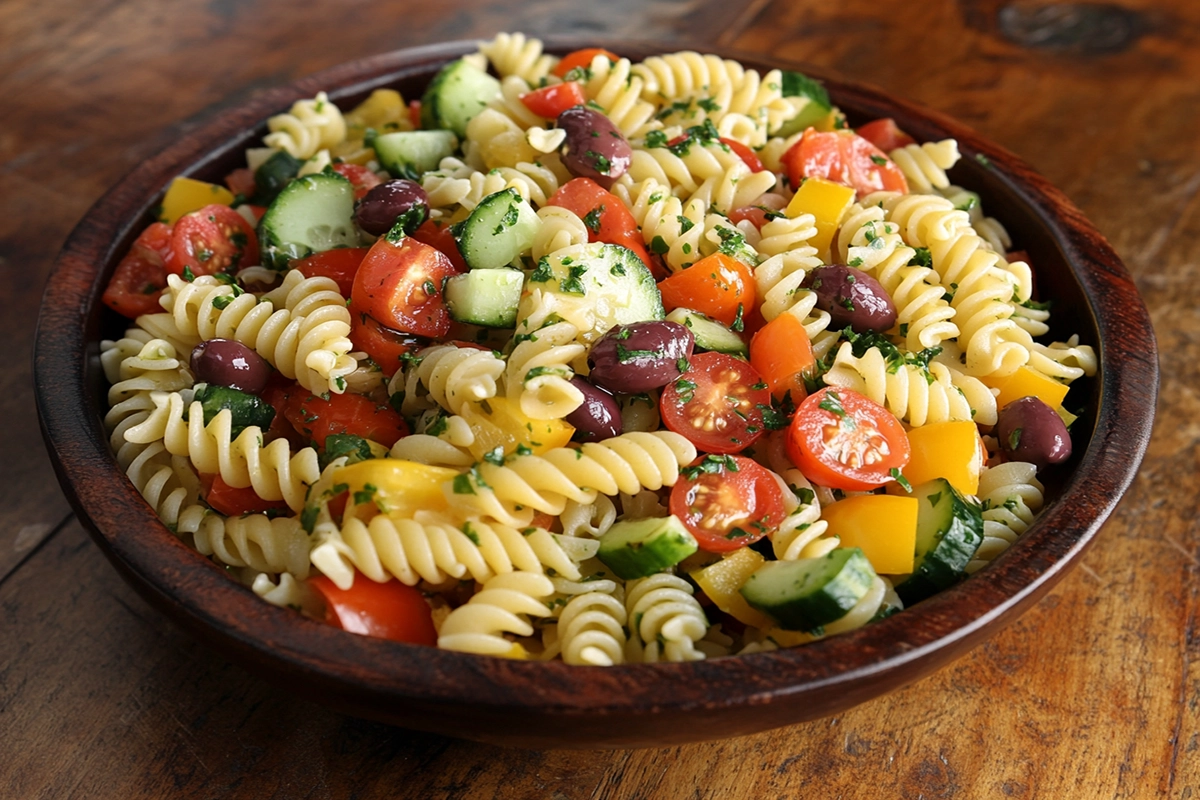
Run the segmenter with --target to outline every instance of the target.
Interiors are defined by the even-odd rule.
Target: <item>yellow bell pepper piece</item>
[[[164,197],[159,215],[159,220],[170,225],[186,214],[212,204],[229,205],[235,200],[234,195],[226,187],[182,176],[173,179]]]
[[[690,576],[719,609],[747,625],[760,628],[774,627],[774,621],[748,604],[739,590],[748,578],[765,563],[765,559],[757,552],[747,547],[730,553],[716,563],[689,573]]]
[[[570,425],[558,419],[546,420],[533,420],[524,415],[516,404],[503,397],[494,397],[484,401],[465,405],[461,415],[475,432],[475,442],[468,448],[476,460],[500,447],[505,455],[513,454],[521,445],[527,447],[535,454],[540,454],[552,449],[564,446],[570,441],[575,429]]]
[[[375,89],[369,97],[344,116],[347,128],[347,138],[362,138],[367,128],[373,128],[378,133],[412,129],[408,107],[400,93],[391,89]]]
[[[1060,406],[1055,408],[1055,410],[1068,428],[1069,429],[1072,424],[1078,417]]]
[[[902,473],[913,487],[939,477],[947,479],[958,491],[968,495],[976,495],[985,456],[976,425],[969,421],[955,421],[930,424],[910,430],[908,435],[911,449],[911,458]],[[888,493],[899,494],[904,491],[889,485]]]
[[[353,504],[347,506],[347,513],[354,507],[362,507],[361,514],[357,509],[354,514],[361,517],[372,516],[375,509],[400,518],[410,518],[417,510],[447,510],[448,502],[443,492],[443,484],[459,475],[458,470],[427,465],[401,459],[384,458],[366,460],[339,468],[331,475],[334,485],[346,484]]]
[[[811,214],[815,217],[817,234],[808,243],[816,248],[823,261],[828,261],[832,239],[840,224],[843,217],[855,199],[855,192],[853,188],[817,177],[810,177],[803,181],[786,209],[787,216],[793,218],[806,213]]]
[[[1059,408],[1068,391],[1069,387],[1037,372],[1027,366],[1023,366],[1011,375],[997,380],[983,379],[984,383],[990,387],[998,389],[997,406],[1002,408],[1009,403],[1026,396],[1036,396],[1052,408]]]
[[[839,536],[843,548],[859,547],[879,574],[910,574],[913,569],[918,506],[916,498],[887,495],[862,495],[848,498],[823,508],[822,517],[829,525],[828,534]]]

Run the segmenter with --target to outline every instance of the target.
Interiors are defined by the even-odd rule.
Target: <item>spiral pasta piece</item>
[[[1057,342],[1046,345],[1037,342],[1033,343],[1028,364],[1029,368],[1045,376],[1067,383],[1084,376],[1094,376],[1098,367],[1098,361],[1095,351],[1091,346],[1079,344],[1078,336],[1074,335],[1066,342]]]
[[[1044,487],[1036,478],[1036,466],[1025,462],[1007,462],[983,470],[977,495],[984,505],[983,518],[984,522],[983,541],[965,571],[973,574],[1002,553],[1032,524],[1036,512],[1041,509],[1044,499]]]
[[[937,189],[946,189],[950,184],[945,172],[957,163],[960,157],[957,141],[953,139],[946,139],[938,142],[914,143],[892,150],[888,155],[903,172],[911,192],[929,193]]]
[[[674,662],[704,660],[705,654],[695,646],[708,632],[708,622],[703,610],[694,597],[691,585],[675,575],[661,573],[627,583],[625,605],[630,623],[630,635],[627,645],[627,660],[636,663]]]
[[[532,419],[562,419],[584,403],[584,394],[570,382],[575,373],[570,364],[587,353],[587,347],[575,341],[579,330],[569,322],[560,322],[542,328],[515,346],[509,357],[505,375],[508,397],[518,403],[523,414]]]
[[[677,271],[685,268],[701,258],[702,241],[705,231],[706,209],[701,200],[689,201],[685,207],[681,200],[671,194],[665,185],[652,178],[648,178],[628,191],[628,187],[618,184],[614,189],[617,195],[627,200],[631,212],[641,228],[643,239],[657,252],[661,252],[668,265]]]
[[[296,159],[308,160],[323,148],[331,148],[341,143],[346,138],[346,123],[340,111],[328,98],[325,92],[318,92],[315,98],[295,101],[289,112],[271,117],[268,121],[270,131],[263,140],[268,147],[286,151]]]
[[[203,506],[193,505],[183,511],[178,519],[177,530],[178,534],[191,534],[195,547],[201,554],[215,558],[220,563],[235,567],[249,567],[260,572],[277,573],[291,573],[295,578],[302,579],[309,574],[309,553],[310,541],[298,518],[292,517],[269,518],[266,514],[249,514],[239,517],[225,517]]]
[[[405,371],[405,399],[402,407],[405,413],[412,415],[435,404],[456,415],[461,414],[465,405],[494,397],[498,390],[498,382],[506,368],[505,361],[492,351],[448,344],[425,348],[417,353],[419,361],[416,367]]]
[[[541,599],[549,596],[554,588],[549,578],[539,572],[514,572],[493,577],[484,583],[482,589],[465,604],[453,610],[442,623],[439,633],[438,648],[481,654],[522,657],[525,649],[505,638],[504,633],[528,637],[534,631],[527,617],[546,617],[550,611]]]
[[[607,496],[599,495],[593,503],[581,503],[568,500],[560,517],[564,536],[575,537],[584,536],[598,539],[615,523],[617,515],[615,505]]]
[[[627,185],[640,184],[652,179],[663,187],[669,187],[668,194],[673,193],[685,200],[696,196],[707,181],[724,181],[740,167],[748,172],[745,163],[727,146],[718,142],[692,142],[681,154],[668,147],[634,148],[626,177],[622,176],[621,182]],[[774,183],[773,173],[766,173],[773,187]],[[750,200],[768,189],[760,189]],[[761,182],[768,178],[756,178]],[[711,189],[707,193],[711,197],[713,193]]]
[[[161,442],[152,442],[132,459],[126,471],[126,475],[167,526],[176,530],[181,513],[186,509],[196,504],[199,495],[200,481],[185,459],[168,454]]]
[[[538,209],[537,214],[542,223],[535,235],[532,247],[532,257],[536,261],[560,249],[574,245],[586,244],[589,240],[589,232],[582,219],[571,210],[557,206],[545,206]]]
[[[627,139],[643,138],[649,131],[660,129],[663,124],[655,117],[657,109],[654,104],[643,99],[643,78],[633,72],[633,67],[628,59],[621,58],[614,62],[602,54],[594,57],[582,82],[584,93],[590,103],[602,110]]]
[[[499,33],[492,40],[479,44],[479,52],[483,54],[501,77],[516,76],[535,86],[540,80],[548,75],[558,61],[557,57],[543,52],[543,43],[536,38],[528,37],[521,33]]]
[[[979,380],[934,360],[926,367],[893,357],[890,362],[877,347],[871,347],[860,357],[854,357],[852,343],[844,342],[839,349],[832,367],[824,376],[826,384],[855,390],[883,406],[913,427],[944,421],[973,421],[987,425],[994,424],[997,418],[996,400],[988,388]]]
[[[564,662],[575,665],[609,666],[624,663],[625,657],[627,611],[624,605],[610,593],[592,591],[572,598],[562,610],[557,627],[561,654]]]

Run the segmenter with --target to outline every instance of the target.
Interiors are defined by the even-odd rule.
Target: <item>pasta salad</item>
[[[758,72],[717,56],[684,51],[633,61],[595,47],[556,57],[522,34],[502,34],[440,70],[419,100],[383,88],[346,110],[321,93],[268,120],[269,134],[220,185],[181,176],[168,187],[158,216],[115,269],[103,302],[133,322],[121,338],[101,344],[111,405],[105,421],[118,462],[167,526],[265,600],[356,633],[474,653],[591,665],[694,660],[798,645],[863,626],[957,583],[1003,552],[1032,522],[1044,499],[1037,473],[1070,458],[1068,386],[1098,368],[1094,351],[1076,339],[1044,343],[1050,304],[1037,301],[1031,267],[975,193],[953,185],[948,173],[960,157],[955,140],[917,143],[888,118],[851,127],[820,83],[793,71]]]

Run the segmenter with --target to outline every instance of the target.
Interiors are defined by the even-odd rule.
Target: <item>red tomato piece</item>
[[[914,139],[898,127],[892,118],[880,118],[856,128],[855,132],[860,136],[870,142],[884,153],[889,153],[896,149],[915,143]]]
[[[552,74],[561,78],[574,69],[585,69],[589,67],[596,56],[601,55],[605,56],[614,63],[620,60],[619,56],[603,48],[584,48],[565,55],[552,70]]]
[[[727,146],[734,154],[738,155],[741,159],[752,172],[761,172],[766,170],[758,156],[750,147],[736,140],[725,138],[720,138],[719,141]]]
[[[379,406],[367,397],[351,393],[329,395],[328,399],[300,390],[289,395],[284,408],[284,415],[298,431],[324,449],[327,436],[335,434],[351,434],[390,447],[400,438],[409,434],[408,426],[398,412],[387,406]]]
[[[548,119],[555,119],[564,111],[575,106],[584,104],[587,98],[580,83],[576,81],[569,81],[564,83],[546,86],[524,94],[520,96],[522,103],[533,113]]]
[[[448,225],[443,225],[440,220],[427,220],[412,233],[411,237],[435,248],[447,256],[459,272],[466,272],[469,268],[461,254],[456,240],[450,231]]]
[[[650,257],[635,218],[622,201],[589,178],[577,177],[564,184],[548,199],[547,204],[567,208],[582,219],[595,220],[595,226],[589,224],[589,240],[624,246],[634,252],[651,271],[657,281],[665,276],[661,263]]]
[[[365,352],[380,368],[384,375],[390,377],[402,366],[402,355],[416,350],[422,345],[421,340],[417,337],[400,333],[386,328],[365,314],[353,314],[351,321],[351,331],[349,337],[355,350]]]
[[[353,584],[348,590],[339,589],[327,576],[314,576],[307,581],[324,599],[326,604],[325,622],[353,633],[415,644],[436,646],[437,633],[432,621],[432,611],[421,592],[394,579],[384,583],[378,583],[357,572]]]
[[[132,319],[143,314],[162,312],[159,300],[167,284],[165,262],[170,252],[172,231],[169,225],[156,221],[146,228],[135,241],[130,251],[118,265],[102,297],[102,301],[115,311]]]
[[[702,259],[691,266],[670,276],[658,284],[664,305],[668,311],[681,307],[699,311],[729,326],[739,327],[739,321],[754,308],[756,292],[753,274],[747,265],[722,253],[716,253]]]
[[[664,388],[660,400],[660,410],[663,421],[667,428],[686,437],[700,450],[711,453],[735,453],[745,449],[764,433],[762,409],[770,406],[770,392],[768,386],[750,363],[726,354],[714,352],[705,352],[692,355],[689,369],[678,379]]]
[[[384,235],[373,244],[358,269],[351,294],[351,315],[365,313],[385,327],[402,332],[431,337],[444,337],[449,330],[451,322],[443,296],[443,287],[446,279],[461,272],[441,251],[414,238],[404,237],[396,241]]]
[[[770,210],[759,206],[745,206],[732,210],[729,214],[729,219],[735,226],[744,221],[749,221],[753,224],[755,228],[761,230],[768,220],[768,214]]]
[[[409,116],[413,129],[419,130],[421,126],[420,118],[421,114],[421,100],[411,100],[408,105]]]
[[[337,163],[332,165],[333,171],[341,175],[351,182],[355,191],[355,199],[361,199],[373,188],[381,184],[381,179],[373,172],[365,166],[349,163]]]
[[[800,402],[807,394],[804,378],[815,370],[816,363],[810,340],[802,323],[792,314],[784,313],[758,330],[753,336],[750,343],[750,361],[767,382],[773,396],[781,398],[789,394],[794,402]]]
[[[908,463],[911,451],[907,434],[898,419],[882,406],[850,389],[827,387],[809,396],[798,408],[789,428],[786,445],[789,458],[811,480],[822,485],[852,491],[871,490],[892,481]]]
[[[246,198],[252,197],[256,193],[257,189],[254,172],[248,168],[240,168],[234,170],[225,177],[226,186],[236,195],[240,195]]]
[[[176,274],[184,274],[185,269],[197,276],[228,272],[259,263],[259,248],[254,229],[241,215],[228,206],[213,204],[185,215],[176,222],[173,230],[170,255],[166,260],[167,271]]]
[[[701,457],[690,466],[681,470],[681,478],[672,489],[669,502],[670,512],[679,518],[693,535],[702,550],[716,553],[731,552],[760,539],[778,527],[785,515],[782,491],[778,482],[770,472],[749,458],[725,455]]]
[[[267,441],[283,438],[293,445],[293,450],[309,445],[309,439],[301,435],[290,422],[284,413],[290,396],[297,393],[307,395],[308,391],[293,380],[287,378],[278,372],[273,372],[267,384],[259,396],[273,407],[276,412],[266,436]]]
[[[907,193],[908,187],[902,171],[882,152],[867,140],[848,131],[821,132],[809,127],[798,141],[782,157],[791,185],[797,188],[804,177],[819,177],[853,187],[860,196],[882,190]]]
[[[262,499],[252,487],[236,488],[229,486],[219,474],[215,475],[202,474],[199,476],[204,489],[203,496],[206,503],[216,511],[226,516],[238,516],[249,513],[264,513],[274,511],[290,515],[290,509],[283,500],[271,501]]]
[[[305,258],[290,263],[291,268],[298,270],[307,278],[318,277],[327,277],[335,281],[343,297],[350,298],[355,276],[360,265],[368,252],[368,248],[336,248],[313,254]]]

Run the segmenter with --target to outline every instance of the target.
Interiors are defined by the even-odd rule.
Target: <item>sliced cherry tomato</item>
[[[664,388],[660,400],[661,417],[667,428],[686,437],[700,450],[711,453],[735,453],[745,449],[764,433],[762,408],[770,406],[770,390],[751,364],[729,355],[715,352],[705,352],[692,355],[689,369],[678,379]]]
[[[520,96],[522,103],[533,113],[547,119],[555,119],[564,111],[575,106],[584,104],[587,98],[580,83],[576,81],[569,81],[564,83],[546,86],[524,94]]]
[[[307,581],[324,599],[326,604],[325,622],[353,633],[415,644],[436,646],[437,633],[432,621],[432,611],[421,592],[394,579],[384,583],[378,583],[357,572],[353,584],[349,589],[341,590],[326,576],[314,576]]]
[[[698,261],[690,267],[672,275],[658,284],[666,310],[686,308],[702,312],[728,326],[739,327],[738,322],[754,308],[756,291],[753,274],[747,265],[722,253],[715,253]]]
[[[226,176],[224,180],[227,187],[235,194],[247,198],[254,196],[257,190],[257,186],[255,181],[254,172],[248,168],[239,168],[234,170]]]
[[[891,482],[908,463],[911,451],[907,434],[898,419],[882,406],[851,389],[827,387],[808,397],[797,410],[789,429],[786,445],[789,458],[811,480],[822,485],[852,491],[870,490]]]
[[[752,337],[750,345],[750,361],[767,383],[773,396],[781,399],[790,394],[792,401],[798,403],[807,395],[804,378],[813,372],[816,364],[810,340],[802,323],[792,314],[784,313],[758,330]]]
[[[672,489],[669,502],[670,512],[680,519],[693,535],[702,550],[717,553],[730,552],[757,541],[778,527],[785,515],[782,491],[778,482],[769,471],[749,458],[728,455],[716,456],[703,456],[681,471],[681,478]]]
[[[156,221],[146,228],[135,241],[130,251],[118,265],[102,297],[102,301],[115,311],[131,319],[144,314],[162,312],[159,300],[167,284],[165,262],[170,252],[172,232],[170,226]]]
[[[307,278],[316,277],[329,277],[337,283],[340,293],[348,299],[351,295],[355,276],[360,265],[368,252],[368,248],[337,248],[313,254],[305,258],[290,263],[291,268],[297,270]]]
[[[552,70],[552,74],[561,78],[574,69],[585,69],[589,67],[596,56],[601,55],[605,56],[614,63],[620,60],[619,56],[603,48],[584,48],[565,55]]]
[[[729,147],[734,154],[738,155],[741,159],[752,172],[761,172],[766,170],[758,156],[750,147],[736,140],[722,137],[719,141]]]
[[[290,514],[289,508],[283,500],[271,501],[265,500],[259,496],[253,487],[235,488],[228,485],[219,474],[200,474],[200,478],[204,490],[203,495],[205,502],[216,511],[226,516],[238,516],[249,513],[264,513],[274,511],[284,514]]]
[[[337,163],[332,165],[333,171],[341,175],[351,182],[355,191],[355,199],[361,199],[373,188],[383,183],[378,176],[365,166],[349,163]]]
[[[621,200],[589,178],[577,177],[561,186],[548,200],[546,204],[566,208],[589,223],[589,241],[597,241],[624,246],[634,252],[651,271],[656,280],[666,276],[660,262],[652,259],[646,248],[636,220]]]
[[[186,268],[195,276],[229,272],[259,263],[259,246],[253,227],[238,213],[227,206],[213,204],[186,214],[177,221],[174,227],[170,255],[166,261],[167,272],[183,275]]]
[[[350,340],[355,350],[365,352],[380,368],[384,375],[391,377],[402,365],[402,356],[417,349],[422,346],[422,340],[418,337],[393,331],[383,326],[366,314],[352,314]]]
[[[791,185],[797,188],[804,177],[819,177],[853,187],[860,196],[882,190],[906,193],[908,189],[903,173],[885,154],[867,140],[849,131],[821,132],[809,127],[798,141],[782,157]]]
[[[351,294],[351,315],[365,313],[385,327],[402,332],[431,337],[442,337],[449,331],[451,322],[443,296],[444,283],[447,278],[460,272],[441,251],[414,238],[405,237],[395,241],[384,235],[373,244],[358,269]]]
[[[860,136],[870,142],[884,153],[889,153],[896,149],[915,143],[914,139],[898,127],[892,118],[880,118],[856,128],[855,132]]]
[[[302,390],[290,394],[284,407],[284,415],[300,433],[323,449],[327,436],[334,434],[351,434],[390,447],[402,436],[408,435],[409,429],[399,413],[387,406],[379,406],[367,397],[352,393],[332,394],[326,399]]]
[[[458,247],[457,241],[449,230],[449,226],[444,224],[439,220],[427,220],[411,234],[412,238],[434,247],[448,257],[452,263],[459,272],[466,272],[468,267]]]
[[[768,220],[768,214],[772,210],[757,206],[745,206],[732,210],[729,214],[729,218],[732,223],[736,225],[744,221],[750,221],[757,229],[761,230]]]

